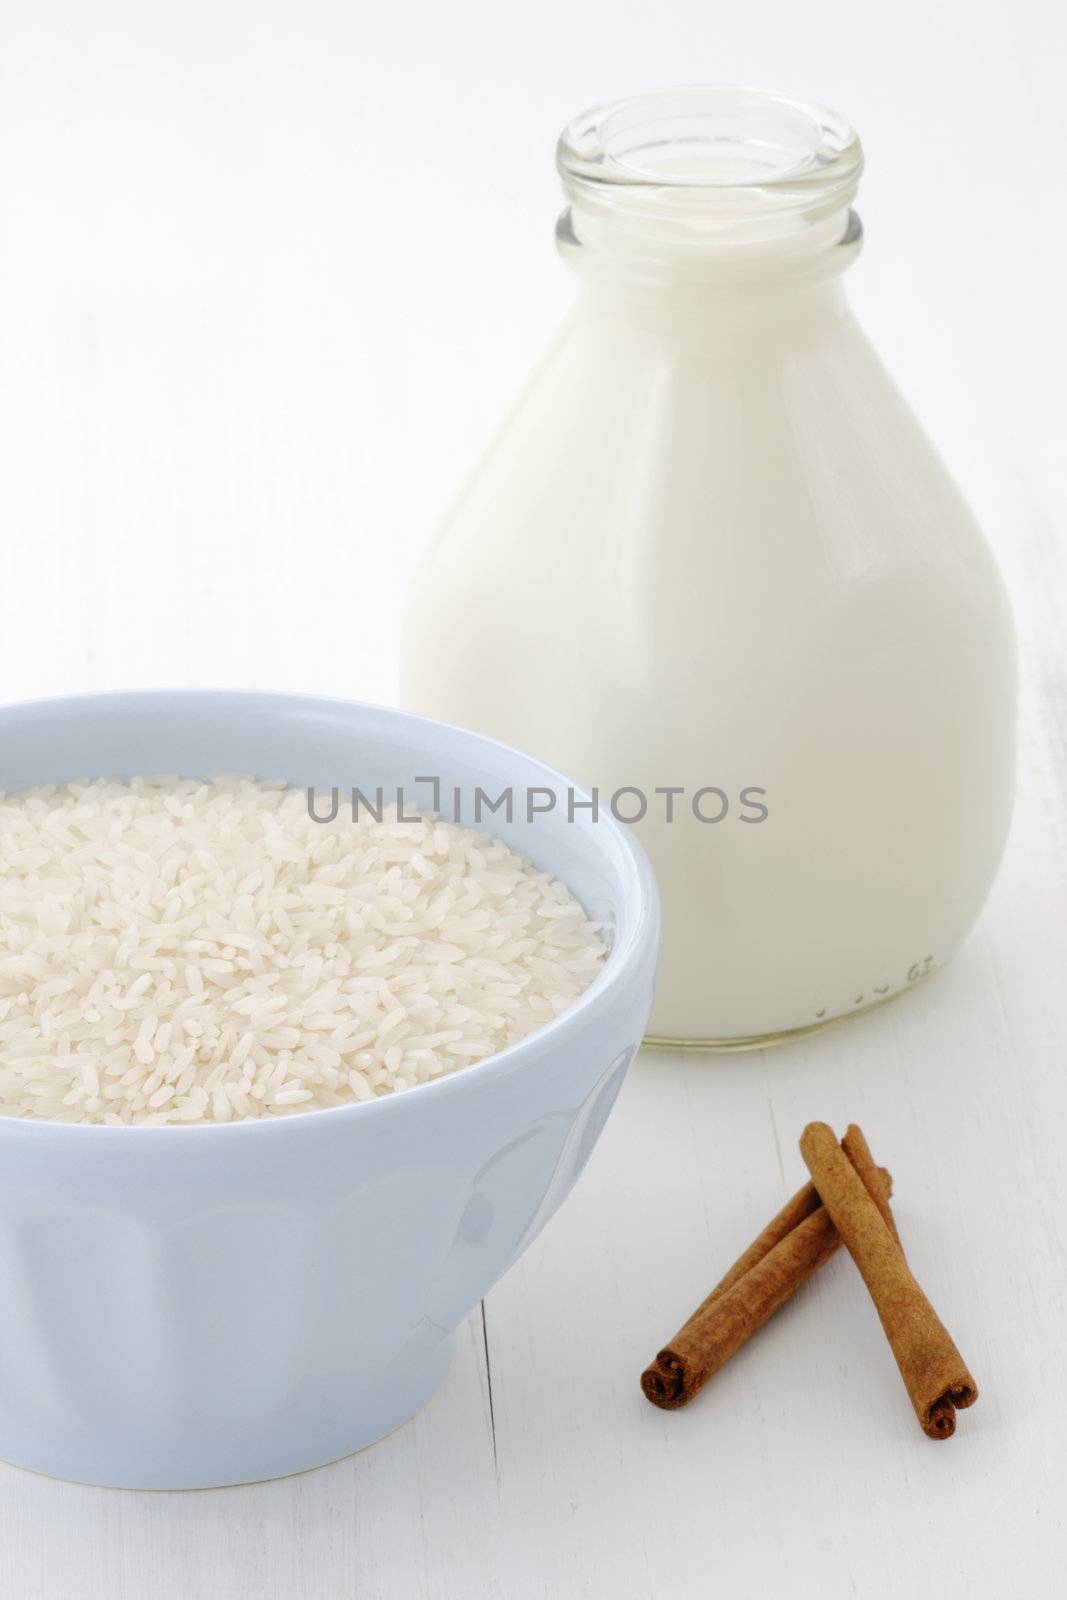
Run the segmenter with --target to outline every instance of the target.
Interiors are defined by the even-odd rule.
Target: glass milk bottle
[[[663,892],[664,948],[651,1032],[656,1039],[737,1048],[808,1030],[899,993],[951,957],[983,904],[1003,847],[1013,795],[1014,645],[1008,603],[989,551],[957,491],[848,309],[840,276],[860,250],[861,226],[851,207],[863,163],[858,139],[837,115],[772,94],[736,89],[688,89],[637,97],[584,115],[563,133],[557,158],[569,204],[557,228],[559,248],[578,276],[577,306],[419,568],[404,651],[407,702],[415,709],[489,733],[548,760],[636,825]]]

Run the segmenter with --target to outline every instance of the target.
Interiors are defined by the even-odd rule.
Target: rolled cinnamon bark
[[[812,1183],[798,1191],[739,1258],[643,1374],[640,1383],[646,1398],[663,1409],[678,1409],[694,1397],[706,1383],[840,1245],[840,1238]],[[864,1183],[870,1182],[885,1207],[891,1187],[889,1174],[876,1167],[863,1140]]]
[[[927,1436],[937,1439],[950,1437],[955,1429],[955,1411],[973,1403],[979,1391],[956,1347],[908,1267],[901,1248],[852,1163],[826,1124],[812,1123],[805,1129],[800,1142],[801,1151],[827,1212],[861,1272],[873,1300],[917,1416]]]

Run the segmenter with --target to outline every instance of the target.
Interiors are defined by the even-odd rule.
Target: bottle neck
[[[852,207],[862,166],[862,152],[853,130],[832,112],[757,90],[699,88],[644,95],[587,113],[565,130],[558,148],[558,164],[569,205],[556,231],[559,248],[589,285],[630,295],[741,301],[806,289],[837,276],[861,248],[862,230]]]

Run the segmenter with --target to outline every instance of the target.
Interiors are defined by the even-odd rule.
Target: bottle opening
[[[710,236],[752,240],[790,233],[845,213],[857,189],[863,162],[860,144],[851,127],[832,111],[770,92],[736,87],[691,87],[640,95],[583,113],[562,133],[557,152],[558,164],[580,236],[583,223],[696,241]]]
[[[851,128],[834,113],[769,92],[729,87],[696,87],[639,95],[583,114],[564,131],[558,151],[562,173],[594,181],[713,188],[759,185],[851,170],[858,178],[859,144]]]

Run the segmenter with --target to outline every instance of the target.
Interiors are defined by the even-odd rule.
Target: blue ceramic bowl
[[[455,1074],[394,1096],[300,1115],[228,1124],[119,1128],[0,1117],[0,1458],[46,1473],[98,1484],[163,1488],[198,1487],[268,1478],[316,1466],[366,1445],[398,1426],[429,1398],[447,1370],[453,1331],[555,1212],[587,1161],[643,1033],[651,1001],[658,935],[657,889],[643,853],[626,829],[580,809],[568,820],[567,781],[534,760],[485,737],[394,711],[331,699],[192,690],[95,695],[0,708],[0,787],[8,791],[84,778],[241,771],[305,786],[405,789],[412,805],[427,805],[426,777],[439,777],[446,816],[453,791],[515,794],[514,820],[491,815],[483,826],[561,878],[611,936],[611,954],[593,985],[567,1012],[521,1043]],[[534,789],[536,806],[556,805],[527,821],[524,795]]]

